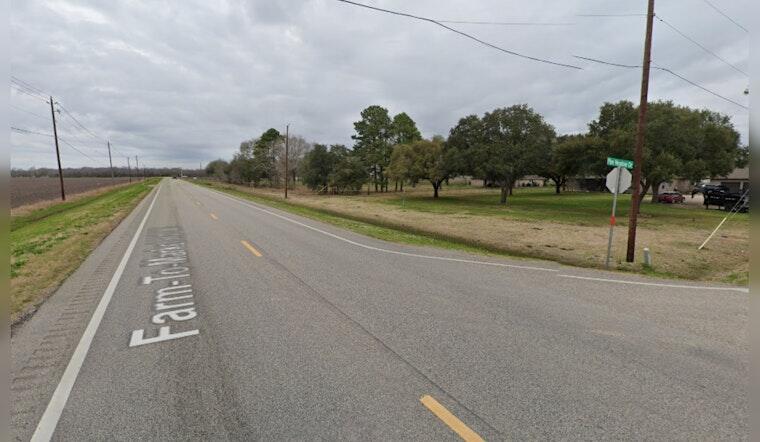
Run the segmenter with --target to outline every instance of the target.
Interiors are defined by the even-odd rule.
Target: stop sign
[[[618,193],[622,193],[626,191],[630,187],[632,178],[631,173],[626,169],[621,167],[617,167],[608,173],[606,180],[606,186],[612,194]],[[615,185],[618,181],[618,175],[620,173],[619,186],[616,193]]]

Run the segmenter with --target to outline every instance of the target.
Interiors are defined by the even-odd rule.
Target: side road
[[[507,207],[497,206],[490,198],[495,198],[489,189],[458,188],[447,191],[447,196],[434,201],[422,188],[407,194],[395,193],[364,195],[317,195],[310,192],[292,192],[287,200],[283,200],[281,191],[208,181],[197,181],[203,186],[332,224],[380,239],[415,245],[425,245],[541,262],[553,262],[585,268],[603,268],[608,235],[609,195],[584,193],[555,195],[540,189],[523,190],[514,196]],[[644,269],[640,262],[629,264],[624,261],[626,242],[625,225],[620,226],[614,237],[612,268],[621,271],[619,275],[639,275],[745,286],[748,267],[748,222],[745,216],[733,218],[709,247],[697,252],[698,245],[725,216],[722,212],[698,210],[647,204],[639,234],[639,256],[646,245],[651,247],[655,265]]]

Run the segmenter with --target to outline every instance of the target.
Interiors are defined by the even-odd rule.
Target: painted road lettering
[[[150,247],[146,252],[150,257],[142,261],[142,267],[147,269],[152,274],[142,277],[142,284],[151,288],[153,313],[150,319],[151,327],[132,331],[129,346],[133,347],[199,335],[199,329],[179,330],[188,328],[183,323],[195,319],[198,314],[195,307],[193,286],[190,281],[190,271],[183,231],[178,227],[167,227],[148,232],[148,242]]]

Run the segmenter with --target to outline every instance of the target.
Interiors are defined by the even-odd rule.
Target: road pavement
[[[572,268],[539,261],[513,260],[383,242],[179,180],[164,180],[12,338],[11,435],[15,440],[305,440],[437,440],[582,439],[749,439],[748,293],[741,289]]]

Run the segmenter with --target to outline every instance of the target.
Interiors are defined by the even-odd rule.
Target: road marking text
[[[199,334],[199,329],[180,331],[172,330],[172,325],[197,318],[197,313],[193,299],[193,289],[189,280],[190,276],[190,269],[187,265],[187,251],[181,230],[177,227],[161,228],[156,241],[156,248],[147,251],[152,257],[143,262],[144,266],[149,268],[161,266],[160,270],[154,269],[154,274],[142,278],[142,285],[150,285],[154,289],[152,324],[160,326],[157,332],[152,332],[153,337],[146,337],[146,329],[132,330],[129,346],[133,347],[192,336]]]

